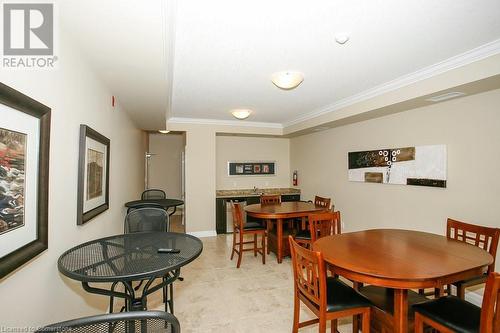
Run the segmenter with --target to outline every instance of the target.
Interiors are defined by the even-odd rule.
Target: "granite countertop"
[[[259,196],[262,194],[278,194],[282,195],[301,194],[300,189],[292,188],[266,188],[262,189],[258,188],[255,192],[254,189],[249,189],[227,190],[216,190],[216,198],[242,197],[246,197]]]

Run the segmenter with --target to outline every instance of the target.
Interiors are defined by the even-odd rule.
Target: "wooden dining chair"
[[[330,209],[331,202],[331,198],[327,198],[318,196],[316,195],[314,200],[314,204],[317,206],[324,207],[327,209]]]
[[[468,333],[500,333],[500,274],[492,272],[488,275],[481,308],[454,296],[448,296],[413,305],[415,312],[415,333],[423,333],[425,328],[430,327],[437,330],[441,333],[453,333],[457,332]]]
[[[327,236],[341,233],[341,221],[340,212],[333,212],[317,213],[309,214],[308,218],[309,224],[309,230],[302,230],[297,233],[294,237],[295,241],[299,244],[305,247],[310,248],[311,244],[315,242],[319,238]]]
[[[266,253],[265,249],[266,245],[266,227],[257,222],[249,222],[245,223],[241,206],[240,204],[230,201],[232,209],[233,223],[233,239],[231,257],[232,261],[236,252],[238,255],[237,268],[240,268],[243,252],[248,251],[253,251],[255,257],[259,252],[262,256],[262,263],[265,264],[265,257]],[[253,240],[249,241],[244,241],[244,235],[253,235]],[[261,247],[258,247],[257,242],[257,235],[261,235],[262,239],[261,243]],[[244,249],[244,244],[253,244],[253,248]]]
[[[260,198],[260,203],[261,205],[270,204],[280,204],[282,201],[281,195],[277,194],[275,195],[261,195]]]
[[[368,333],[370,330],[370,317],[371,305],[370,301],[350,287],[335,277],[327,277],[326,270],[326,266],[321,253],[309,250],[301,246],[289,235],[289,240],[291,252],[294,280],[294,309],[293,328],[292,332],[297,333],[299,328],[319,323],[319,332],[322,333],[326,332],[326,325],[327,321],[331,321],[331,332],[337,332],[337,319],[348,316],[362,316],[362,333]],[[301,301],[317,316],[317,319],[310,320],[303,322],[299,322],[300,306]]]
[[[500,229],[498,228],[487,227],[466,223],[448,218],[447,223],[447,238],[467,243],[478,247],[490,253],[493,258],[493,263],[488,268],[487,272],[484,274],[470,279],[453,283],[457,291],[457,295],[460,299],[464,299],[465,293],[465,288],[484,283],[488,276],[488,274],[495,271],[495,261],[500,235]],[[447,285],[448,294],[451,294],[451,285]]]

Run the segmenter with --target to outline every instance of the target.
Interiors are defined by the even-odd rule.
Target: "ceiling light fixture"
[[[170,132],[169,130],[159,130],[158,132],[162,134],[166,134]]]
[[[232,110],[231,112],[234,117],[240,120],[246,119],[252,112],[251,110],[247,109],[234,109],[236,110]]]
[[[285,90],[290,90],[295,88],[304,81],[304,77],[303,73],[294,71],[280,71],[282,72],[277,72],[273,74],[271,79],[274,84],[278,87]]]
[[[431,97],[425,100],[427,101],[434,102],[438,102],[454,98],[463,96],[466,94],[462,92],[450,92],[448,93],[447,93]]]

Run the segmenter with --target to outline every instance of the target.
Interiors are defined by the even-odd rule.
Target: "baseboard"
[[[187,232],[187,234],[200,238],[209,237],[213,237],[217,236],[217,234],[215,230],[209,230],[207,231]]]

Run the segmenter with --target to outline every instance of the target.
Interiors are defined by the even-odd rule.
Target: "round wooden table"
[[[277,231],[276,230],[277,238],[277,259],[278,263],[282,263],[283,253],[283,219],[304,218],[311,213],[324,211],[326,207],[317,206],[313,203],[300,201],[294,201],[290,202],[283,202],[279,204],[254,204],[243,207],[248,216],[266,220],[269,222],[276,221]],[[270,223],[268,223],[267,228],[270,232]]]
[[[313,249],[322,253],[324,258],[333,268],[336,273],[353,281],[394,289],[394,307],[393,324],[394,332],[408,332],[408,289],[431,288],[439,288],[447,284],[483,274],[493,261],[493,257],[487,252],[477,247],[434,234],[415,231],[387,229],[376,229],[330,236],[319,239],[313,245]]]

